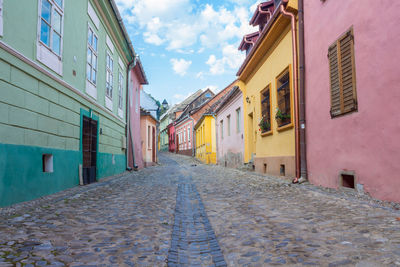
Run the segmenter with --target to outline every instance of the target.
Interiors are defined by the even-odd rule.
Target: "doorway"
[[[82,176],[84,185],[92,183],[96,181],[96,172],[97,150],[97,121],[83,115],[82,136],[82,149],[83,157]]]
[[[248,153],[249,161],[253,161],[253,154],[255,151],[254,145],[255,146],[253,123],[253,113],[249,113],[251,114],[248,114]]]
[[[156,142],[155,127],[152,127],[152,162],[156,162]]]

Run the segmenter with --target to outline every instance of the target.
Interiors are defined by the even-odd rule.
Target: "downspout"
[[[300,123],[300,158],[301,164],[300,177],[299,182],[301,183],[308,179],[307,174],[307,163],[306,146],[307,148],[306,141],[306,133],[305,126],[306,122],[305,101],[305,59],[304,36],[304,0],[299,0],[298,3],[299,32],[299,86],[300,108],[299,117]]]
[[[294,85],[294,104],[295,126],[295,152],[296,172],[296,176],[292,183],[298,183],[300,176],[300,153],[299,124],[299,107],[298,84],[298,78],[297,45],[296,22],[296,18],[294,14],[285,10],[284,6],[281,3],[280,8],[280,12],[285,16],[291,18],[292,46],[293,61]],[[284,1],[287,2],[288,0]]]

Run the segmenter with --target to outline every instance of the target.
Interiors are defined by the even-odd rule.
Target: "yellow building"
[[[209,114],[204,114],[196,124],[194,128],[196,141],[196,158],[207,164],[216,164],[216,142],[215,121],[214,116]]]
[[[297,0],[281,1],[274,7],[274,0],[259,4],[250,22],[254,26],[258,25],[260,30],[244,37],[239,49],[246,50],[247,57],[237,73],[239,80],[238,84],[243,93],[245,148],[244,160],[253,164],[257,172],[294,177],[296,173],[295,116],[294,94],[295,84],[293,55],[292,34],[297,32],[292,30],[292,26],[297,24]],[[294,18],[292,22],[287,12],[294,14]]]

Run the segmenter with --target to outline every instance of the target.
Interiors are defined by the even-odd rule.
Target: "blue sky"
[[[255,0],[225,0],[215,1],[207,0],[203,1],[197,0],[115,0],[118,6],[136,52],[140,56],[150,85],[144,86],[144,90],[152,95],[161,102],[164,98],[171,104],[180,102],[190,94],[200,89],[209,88],[216,92],[224,88],[236,79],[236,73],[244,59],[244,53],[237,50],[243,35],[258,30],[249,25],[249,21],[259,1]]]

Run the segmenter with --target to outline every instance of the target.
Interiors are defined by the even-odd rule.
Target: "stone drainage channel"
[[[171,246],[168,255],[168,266],[227,266],[213,230],[207,216],[203,203],[195,185],[189,179],[179,184],[177,189],[176,204],[174,219],[174,224],[172,234]]]

